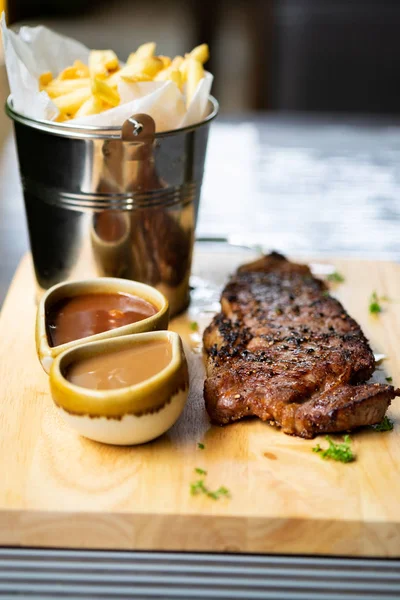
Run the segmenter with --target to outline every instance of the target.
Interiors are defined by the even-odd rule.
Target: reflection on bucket
[[[128,213],[120,211],[110,210],[94,214],[92,222],[91,239],[94,257],[97,265],[98,273],[101,276],[125,278],[131,278],[132,268],[132,256],[130,240],[130,222]]]

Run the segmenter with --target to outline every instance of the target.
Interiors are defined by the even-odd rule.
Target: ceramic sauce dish
[[[180,415],[186,402],[189,388],[188,369],[180,337],[175,332],[158,331],[113,338],[83,344],[65,351],[54,359],[50,372],[50,387],[53,400],[62,418],[82,436],[103,443],[119,445],[131,445],[145,443],[163,434],[173,425]]]
[[[64,351],[85,343],[138,333],[168,329],[169,308],[167,299],[156,289],[143,283],[117,278],[97,278],[89,280],[61,283],[49,289],[43,296],[38,307],[36,322],[36,346],[39,359],[45,371],[49,373],[53,360]]]

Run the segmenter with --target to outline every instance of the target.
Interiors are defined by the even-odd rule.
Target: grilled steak
[[[205,384],[205,403],[212,422],[223,425],[250,415],[280,426],[285,433],[310,438],[322,432],[338,432],[380,422],[393,398],[400,392],[389,385],[365,383],[371,376],[375,367],[374,355],[358,324],[347,314],[342,305],[328,294],[325,284],[313,276],[307,266],[291,263],[275,252],[253,263],[240,268],[223,291],[221,302],[222,312],[216,315],[204,334],[204,345],[207,356],[207,378]]]

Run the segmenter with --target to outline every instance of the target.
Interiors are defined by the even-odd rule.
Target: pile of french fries
[[[138,47],[136,51],[130,54],[125,65],[121,66],[119,59],[112,50],[91,50],[88,65],[77,59],[73,65],[66,68],[54,78],[52,72],[44,72],[39,79],[39,88],[47,93],[59,110],[57,121],[61,122],[96,114],[119,105],[118,82],[123,81],[131,82],[166,81],[173,81],[181,91],[185,90],[186,105],[189,106],[200,81],[205,76],[204,63],[209,59],[209,50],[207,44],[200,45],[184,56],[177,56],[172,59],[168,56],[156,55],[156,43],[150,42]]]

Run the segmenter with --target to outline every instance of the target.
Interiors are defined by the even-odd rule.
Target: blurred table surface
[[[248,115],[239,119],[221,119],[212,126],[197,236],[223,238],[234,244],[257,245],[266,250],[274,248],[297,256],[335,255],[400,260],[400,126],[389,119],[303,116],[269,114],[264,116]],[[188,598],[256,598],[317,599],[400,598],[399,561],[276,557],[254,557],[141,553],[117,553],[0,549],[0,563],[9,573],[7,582],[0,582],[0,590],[43,598],[58,596],[58,591],[50,587],[51,573],[65,586],[64,591],[75,590],[71,597],[83,597]],[[4,298],[15,268],[28,245],[21,189],[11,123],[0,111],[0,305]],[[0,66],[0,100],[4,103],[7,93],[5,72]],[[122,589],[121,576],[125,577],[126,586],[140,584],[133,595],[132,587]]]

